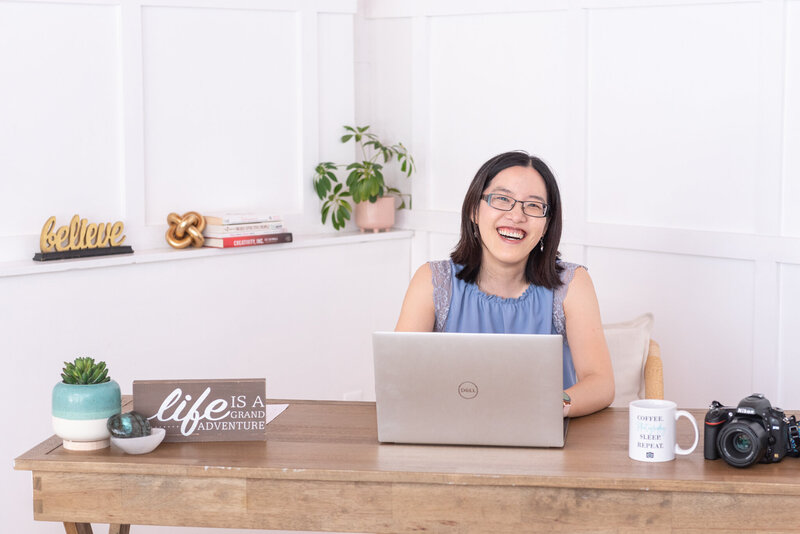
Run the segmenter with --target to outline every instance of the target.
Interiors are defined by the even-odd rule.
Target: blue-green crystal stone
[[[137,412],[126,412],[128,413],[117,414],[110,417],[107,422],[107,427],[112,437],[127,438],[147,436],[151,434],[151,429],[149,421]]]

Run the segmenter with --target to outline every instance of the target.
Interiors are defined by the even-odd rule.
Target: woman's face
[[[546,229],[548,219],[529,216],[523,213],[521,203],[517,202],[510,211],[503,211],[491,207],[486,200],[482,199],[479,204],[476,222],[480,233],[483,251],[482,262],[498,262],[505,265],[524,265],[530,253],[538,244]],[[534,201],[548,203],[545,181],[538,172],[530,167],[515,166],[503,170],[492,179],[483,193],[484,196],[490,194],[502,195],[523,202]]]

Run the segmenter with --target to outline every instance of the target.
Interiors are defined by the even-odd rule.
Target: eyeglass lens
[[[547,206],[546,204],[540,202],[530,201],[526,202],[516,200],[505,195],[500,195],[491,194],[484,196],[491,207],[504,211],[511,211],[517,203],[522,204],[522,210],[526,215],[534,217],[542,217],[546,214]]]

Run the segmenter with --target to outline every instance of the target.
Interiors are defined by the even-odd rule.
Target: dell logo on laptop
[[[472,382],[467,381],[461,383],[458,388],[458,392],[461,397],[465,399],[471,399],[476,397],[478,393],[478,388],[476,384]]]

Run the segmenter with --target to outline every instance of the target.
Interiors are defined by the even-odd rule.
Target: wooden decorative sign
[[[48,218],[43,227],[40,237],[40,247],[41,253],[35,253],[33,260],[38,261],[43,261],[127,253],[133,253],[131,246],[121,246],[125,239],[124,230],[124,224],[120,221],[113,223],[87,223],[87,219],[81,219],[76,213],[71,220],[69,225],[65,225],[56,229],[56,217],[52,216]]]
[[[165,442],[230,441],[257,441],[266,439],[266,379],[217,380],[137,380],[133,382],[134,410],[149,419],[152,427],[162,427],[166,429]]]

